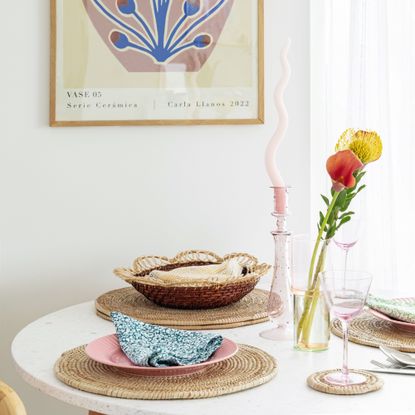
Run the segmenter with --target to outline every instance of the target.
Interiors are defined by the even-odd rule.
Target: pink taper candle
[[[286,194],[284,189],[285,185],[282,177],[276,163],[276,157],[278,149],[284,137],[288,127],[288,114],[284,100],[284,93],[288,85],[291,75],[291,67],[288,59],[288,55],[292,40],[288,39],[287,43],[281,52],[282,76],[275,90],[274,97],[276,107],[278,115],[278,125],[276,130],[266,149],[265,162],[267,172],[270,178],[275,191],[275,209],[276,213],[284,214],[286,209]]]

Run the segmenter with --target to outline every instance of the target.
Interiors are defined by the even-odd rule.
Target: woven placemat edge
[[[268,316],[264,316],[263,313],[256,313],[251,318],[243,320],[235,321],[235,322],[223,320],[225,322],[215,324],[211,322],[198,324],[171,324],[171,321],[167,320],[160,320],[154,321],[147,318],[138,318],[142,321],[151,324],[163,325],[167,327],[188,329],[195,330],[227,329],[236,328],[259,324],[269,321]],[[98,301],[101,297],[130,287],[112,290],[98,296],[94,303],[97,316],[111,322],[111,319],[106,310],[100,305]],[[252,292],[259,291],[266,294],[267,291],[256,287]],[[139,319],[137,318],[139,317],[133,316],[131,317]],[[141,295],[143,294],[137,293]]]
[[[326,374],[337,370],[328,370],[316,372],[312,374],[307,377],[306,383],[309,388],[318,392],[327,394],[331,395],[344,396],[356,396],[370,393],[378,391],[384,386],[384,382],[382,378],[366,370],[353,370],[353,369],[349,371],[352,372],[362,374],[368,377],[376,378],[376,384],[367,384],[353,385],[345,387],[333,385],[329,385],[325,386],[317,384],[315,380],[315,376]],[[364,385],[365,389],[359,392],[359,386],[361,389]],[[353,391],[353,388],[358,391],[356,392]]]
[[[374,344],[374,343],[364,339],[358,338],[353,334],[352,330],[349,330],[349,341],[356,344],[364,346],[375,348],[379,348],[380,345],[383,345],[392,347],[390,344],[383,342],[379,342],[379,344]],[[331,324],[331,332],[336,336],[343,339],[343,334],[341,330],[337,328],[334,324],[336,320],[333,320]],[[393,345],[393,347],[399,349],[402,352],[415,353],[415,347],[408,347],[400,345]]]
[[[208,325],[210,324],[196,326],[192,325],[173,325],[168,323],[158,322],[157,324],[162,326],[176,329],[191,330],[212,330],[229,329],[255,325],[264,323],[268,322],[268,318],[263,318],[265,319],[259,320],[247,321],[239,323],[230,324],[226,324]],[[107,316],[107,315],[100,312],[101,311],[96,310],[96,315],[101,318],[107,321],[111,321],[111,317]],[[143,320],[142,321],[149,324],[155,324],[149,321]]]
[[[122,399],[141,400],[146,400],[150,401],[159,400],[184,400],[205,399],[238,393],[261,386],[269,382],[277,376],[279,367],[278,362],[275,358],[265,351],[250,345],[238,345],[257,350],[261,353],[266,355],[273,363],[273,367],[269,374],[261,378],[246,384],[242,388],[232,385],[227,387],[228,389],[213,393],[209,392],[204,396],[199,396],[197,392],[195,393],[191,391],[183,392],[174,392],[177,394],[175,397],[163,398],[159,396],[151,397],[129,397],[127,393],[117,393],[113,391],[111,395],[106,394],[96,386],[89,384],[87,385],[88,390],[80,389],[76,384],[80,382],[73,381],[61,375],[58,371],[59,364],[66,354],[77,349],[85,348],[86,345],[82,345],[62,353],[53,366],[53,371],[56,378],[64,384],[78,390],[88,393],[96,394],[102,396],[113,397]]]

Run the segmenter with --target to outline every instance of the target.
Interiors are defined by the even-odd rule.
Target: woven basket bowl
[[[259,264],[256,258],[248,254],[238,253],[227,255],[223,258],[209,251],[186,251],[180,253],[172,259],[155,256],[140,257],[135,260],[131,269],[125,268],[119,268],[114,270],[115,275],[132,285],[135,289],[151,301],[161,306],[180,309],[208,309],[226,306],[239,301],[253,290],[262,276],[266,274],[271,267],[266,264]],[[166,271],[182,267],[218,264],[235,257],[247,272],[244,276],[222,281],[206,282],[208,281],[189,283],[189,281],[170,283],[155,280],[148,277],[149,273],[154,270],[161,270]]]

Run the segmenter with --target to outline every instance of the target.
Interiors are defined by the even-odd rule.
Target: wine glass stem
[[[347,270],[348,256],[349,252],[349,248],[348,247],[345,251],[345,255],[344,270],[344,275],[343,280],[344,278],[343,284],[344,282],[344,288],[346,285],[346,280]]]
[[[349,323],[346,321],[342,320],[343,338],[343,360],[342,373],[345,380],[347,380],[349,376],[348,359],[348,347],[349,327]]]

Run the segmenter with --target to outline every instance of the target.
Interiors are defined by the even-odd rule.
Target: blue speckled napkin
[[[119,312],[112,312],[111,317],[116,329],[116,333],[122,350],[129,359],[135,364],[141,366],[163,367],[168,366],[183,366],[201,363],[209,359],[216,350],[222,345],[223,337],[219,335],[190,331],[178,330],[144,323],[129,317]]]
[[[377,297],[370,295],[367,300],[367,305],[371,308],[384,314],[397,320],[410,323],[415,323],[415,299],[406,299],[406,301],[401,300],[397,299],[386,299]]]

